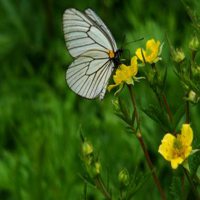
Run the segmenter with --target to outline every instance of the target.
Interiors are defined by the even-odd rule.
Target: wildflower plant
[[[149,39],[151,40],[148,40],[146,44],[146,48],[145,50],[142,48],[138,48],[136,51],[136,55],[138,58],[138,59],[144,63],[148,63],[150,64],[158,62],[158,61],[162,59],[161,58],[160,56],[162,51],[163,43],[161,46],[160,41],[156,41],[153,39]]]
[[[143,127],[144,125],[140,115],[145,114],[160,127],[160,143],[157,144],[157,154],[161,163],[170,169],[172,175],[177,170],[179,170],[180,180],[186,178],[190,187],[193,192],[194,199],[200,199],[199,188],[200,177],[198,171],[200,164],[198,145],[194,146],[193,141],[196,140],[197,130],[193,129],[194,124],[191,118],[191,111],[190,107],[198,104],[200,97],[200,63],[197,62],[196,58],[200,48],[200,41],[199,39],[200,31],[199,27],[200,21],[192,20],[196,28],[195,33],[189,42],[188,47],[190,53],[188,56],[184,49],[174,47],[168,37],[166,43],[154,38],[147,39],[145,47],[140,46],[133,50],[133,54],[128,65],[122,62],[120,66],[116,70],[113,75],[112,83],[109,84],[107,90],[111,93],[115,89],[113,104],[116,115],[124,122],[128,133],[134,135],[140,146],[150,173],[161,199],[166,200],[168,195],[168,189],[177,196],[178,192],[175,188],[185,188],[184,182],[174,181],[178,179],[172,178],[171,187],[166,190],[161,184],[158,173],[161,169],[156,166],[152,159],[144,136],[145,134]],[[131,199],[134,195],[141,187],[145,183],[146,175],[140,177],[138,182],[133,178],[135,174],[127,170],[125,165],[118,174],[119,188],[119,193],[113,192],[105,182],[101,172],[105,170],[98,159],[94,157],[93,151],[93,147],[84,141],[83,144],[83,154],[85,166],[90,177],[94,180],[93,185],[96,186],[106,199],[117,199],[126,200]],[[176,110],[172,110],[166,94],[165,93],[166,82],[171,80],[167,80],[167,70],[168,66],[164,68],[163,64],[162,49],[169,46],[169,50],[174,66],[174,72],[182,86],[183,92],[182,101]],[[155,102],[147,107],[139,108],[137,100],[135,90],[138,84],[143,84],[147,83],[148,88],[154,95]],[[123,96],[122,90],[128,93],[129,97],[128,99]],[[189,197],[190,192],[183,194]],[[192,19],[194,17],[189,13]]]
[[[114,88],[118,86],[119,86],[119,88],[115,94],[116,94],[121,91],[122,87],[123,89],[124,84],[130,85],[134,85],[135,80],[136,81],[140,81],[138,80],[142,78],[143,77],[138,77],[136,76],[138,72],[138,67],[137,58],[138,57],[134,56],[131,58],[131,62],[130,66],[126,66],[125,64],[121,64],[118,69],[117,69],[113,78],[115,84],[112,84],[108,86],[108,91],[110,91]]]
[[[174,134],[168,133],[164,136],[162,140],[162,144],[159,146],[159,150],[158,151],[166,160],[171,162],[171,166],[174,170],[175,169],[179,166],[178,165],[183,163],[188,157],[191,153],[192,151],[193,131],[189,124],[183,124],[182,127],[181,134],[177,134],[176,136],[172,135]]]

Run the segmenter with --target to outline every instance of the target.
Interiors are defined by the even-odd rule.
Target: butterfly
[[[115,41],[111,33],[102,20],[97,16],[93,10],[87,8],[83,13],[73,8],[65,10],[63,17],[63,24],[64,36],[67,48],[72,57],[74,57],[74,60],[68,68],[66,74],[66,80],[70,88],[77,94],[88,99],[93,99],[98,97],[102,100],[105,94],[109,79],[113,71],[120,63],[119,59],[122,52],[122,50],[118,49]]]

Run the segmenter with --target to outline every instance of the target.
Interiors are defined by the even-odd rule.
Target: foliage
[[[163,188],[170,198],[181,199],[177,195],[181,192],[180,183],[180,175],[175,177],[169,165],[158,153],[158,147],[163,136],[168,131],[179,130],[184,120],[184,102],[183,97],[191,91],[197,95],[192,103],[190,116],[195,136],[195,146],[199,149],[199,118],[200,108],[197,100],[200,95],[199,76],[199,55],[195,54],[195,61],[188,44],[194,35],[199,38],[199,19],[200,5],[198,0],[180,2],[172,0],[166,1],[129,0],[125,1],[114,0],[102,1],[77,0],[71,1],[54,1],[0,0],[0,86],[0,199],[6,200],[65,199],[82,199],[87,192],[87,199],[103,199],[104,197],[93,184],[84,184],[85,179],[81,178],[85,172],[80,153],[80,125],[84,136],[94,145],[96,153],[102,167],[102,178],[114,197],[119,195],[119,187],[118,174],[122,168],[126,168],[129,174],[131,187],[129,196],[137,200],[146,199],[147,194],[153,199],[161,199],[151,176],[152,171],[156,172]],[[156,169],[150,170],[148,168],[140,144],[135,136],[125,133],[124,124],[128,127],[129,133],[134,127],[135,134],[138,129],[135,119],[135,111],[131,106],[131,102],[120,102],[122,109],[116,116],[111,102],[113,98],[112,94],[107,94],[103,102],[96,100],[91,101],[78,97],[67,87],[65,79],[65,71],[72,60],[66,50],[62,28],[62,15],[65,9],[71,7],[83,10],[89,6],[103,19],[115,37],[119,47],[124,44],[123,48],[128,50],[132,56],[137,47],[143,45],[148,39],[153,38],[164,43],[162,54],[162,62],[158,65],[159,77],[154,77],[154,81],[161,81],[159,87],[152,88],[147,77],[141,84],[135,84],[134,91],[142,124],[143,136]],[[165,109],[159,111],[159,101],[156,96],[158,92],[164,91],[174,117],[171,124]],[[189,159],[189,166],[192,172],[195,188],[199,183],[199,156],[198,152]],[[170,56],[171,47],[181,47],[187,57],[182,64],[172,63]],[[191,194],[191,186],[186,178],[186,191],[185,196]],[[193,66],[193,80],[188,74],[189,66]],[[142,41],[127,44],[142,37],[146,38]],[[119,96],[128,97],[127,93],[123,91]],[[120,121],[117,116],[121,117],[125,121]],[[129,118],[124,117],[125,113]]]

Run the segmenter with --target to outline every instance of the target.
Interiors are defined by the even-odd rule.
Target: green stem
[[[99,190],[100,190],[107,200],[112,200],[111,194],[108,192],[100,176],[97,176],[95,180],[96,185]]]
[[[156,187],[157,185],[158,190],[160,193],[162,200],[166,200],[165,194],[162,188],[159,180],[155,172],[154,167],[151,160],[145,144],[141,133],[141,128],[139,116],[136,105],[136,103],[133,91],[131,86],[129,84],[128,87],[129,91],[131,98],[131,99],[135,113],[135,115],[139,131],[136,136],[137,136],[139,142],[141,146],[147,162],[149,168],[152,173],[153,179],[155,183]]]
[[[186,122],[185,120],[186,124],[188,124],[190,123],[190,112],[189,101],[186,101]],[[187,96],[188,96],[188,95],[187,94]]]
[[[162,93],[162,98],[165,106],[166,108],[166,110],[168,114],[170,121],[172,122],[173,119],[171,111],[168,103],[165,95],[163,94]]]
[[[139,131],[140,132],[141,132],[141,128],[139,116],[137,109],[135,100],[133,91],[131,85],[128,85],[128,87],[131,99],[134,111],[135,111],[135,116],[137,123]]]
[[[85,181],[84,186],[84,200],[87,200],[87,183]]]

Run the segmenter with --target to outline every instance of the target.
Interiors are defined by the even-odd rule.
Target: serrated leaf
[[[171,131],[171,125],[169,121],[168,116],[165,111],[164,113],[163,111],[160,107],[160,109],[153,105],[150,105],[148,108],[144,109],[142,109],[145,114],[147,115],[153,120],[159,124],[162,129],[166,132],[167,131]]]
[[[172,182],[170,186],[170,193],[172,197],[171,199],[176,200],[182,200],[182,187],[181,178],[176,176],[175,175],[172,179]]]
[[[198,12],[196,12],[189,7],[183,0],[182,2],[183,4],[187,12],[187,13],[191,20],[195,29],[199,32],[197,33],[200,33],[200,16],[196,13]]]
[[[199,80],[197,81],[192,80],[187,76],[181,76],[183,77],[180,76],[184,85],[185,84],[191,89],[189,90],[193,90],[196,94],[197,93],[198,96],[200,96],[200,84]]]
[[[121,98],[118,99],[119,105],[119,106],[121,113],[125,116],[123,117],[127,119],[125,120],[131,122],[130,114],[124,101],[121,100]]]
[[[128,119],[121,113],[116,113],[116,115],[126,123],[129,125],[131,124],[131,121],[128,120],[130,119]]]
[[[200,151],[197,151],[197,152],[191,155],[188,159],[189,166],[191,175],[195,175],[199,166],[200,166]]]
[[[126,128],[128,133],[129,132],[132,134],[136,134],[137,132],[137,130],[130,126],[127,126]]]
[[[144,174],[143,173],[139,173],[137,169],[136,170],[135,168],[134,173],[131,178],[130,185],[129,183],[129,188],[127,190],[127,199],[132,199],[134,195],[138,192],[151,176],[153,174],[150,172],[148,172]]]

